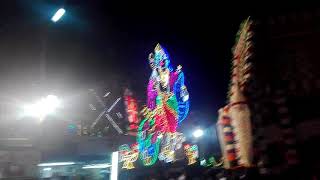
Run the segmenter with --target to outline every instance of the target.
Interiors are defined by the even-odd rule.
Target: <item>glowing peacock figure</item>
[[[176,130],[179,123],[185,119],[189,110],[189,95],[186,87],[184,83],[184,75],[182,71],[182,67],[179,65],[176,70],[173,70],[170,65],[170,61],[169,56],[165,50],[158,43],[154,50],[154,53],[149,54],[149,63],[152,71],[147,88],[147,106],[142,111],[143,117],[144,117],[140,124],[138,129],[137,140],[139,146],[140,158],[145,166],[149,166],[153,164],[157,161],[161,149],[168,149],[164,140],[169,138],[174,139],[179,139],[181,136]],[[161,159],[168,159],[172,160],[174,158],[162,158]]]

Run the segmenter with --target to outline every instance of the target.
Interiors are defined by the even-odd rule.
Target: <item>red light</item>
[[[191,145],[188,144],[184,145],[185,150],[186,149],[189,149],[191,147],[189,146]]]

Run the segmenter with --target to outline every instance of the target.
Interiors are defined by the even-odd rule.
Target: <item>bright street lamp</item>
[[[56,12],[51,19],[53,22],[56,22],[60,20],[61,18],[65,13],[66,12],[64,8],[61,8],[57,11]]]
[[[48,115],[54,113],[57,108],[60,107],[61,103],[57,96],[53,95],[48,95],[47,97],[43,98],[37,102],[33,104],[26,105],[24,108],[24,115],[29,116],[36,117],[40,119],[41,120],[43,120],[44,117]]]
[[[198,129],[193,132],[193,136],[196,138],[198,138],[202,136],[203,136],[204,133],[202,129]]]

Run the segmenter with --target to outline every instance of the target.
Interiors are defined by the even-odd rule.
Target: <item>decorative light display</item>
[[[136,144],[131,145],[131,147],[128,147],[130,146],[126,144],[119,146],[119,154],[120,158],[119,161],[122,162],[123,162],[123,164],[122,168],[125,169],[133,169],[134,167],[133,163],[138,159],[139,153],[137,147],[139,146]]]
[[[206,167],[218,167],[222,165],[223,163],[222,159],[220,162],[217,162],[213,156],[208,159],[209,160],[204,159],[204,158],[200,160],[200,165]]]
[[[180,133],[176,132],[177,133],[167,133],[163,139],[162,142],[161,147],[161,151],[159,154],[159,160],[161,160],[166,162],[168,162],[166,163],[175,161],[175,151],[181,148],[182,147],[182,143],[185,141],[185,137]]]
[[[187,143],[184,147],[185,153],[187,157],[188,161],[188,165],[191,165],[197,162],[197,158],[199,157],[198,148],[198,146],[196,145],[192,145],[192,146],[188,144]]]
[[[124,93],[124,101],[127,113],[128,121],[129,121],[129,125],[128,130],[129,130],[128,134],[132,135],[136,135],[136,133],[138,129],[139,118],[138,117],[138,106],[137,101],[135,98],[134,99],[130,90],[126,89]]]
[[[225,167],[234,167],[238,165],[236,151],[235,141],[234,137],[235,137],[234,133],[234,129],[231,123],[231,118],[229,115],[229,109],[230,108],[227,107],[219,109],[219,113],[218,128],[220,141],[221,143],[222,151],[224,158],[225,163]]]
[[[189,95],[186,87],[184,83],[184,75],[182,71],[182,66],[179,65],[175,71],[171,68],[169,56],[165,50],[158,44],[154,49],[154,53],[149,54],[149,63],[152,71],[147,88],[147,106],[142,111],[143,118],[139,125],[137,137],[138,147],[140,154],[140,158],[145,166],[149,166],[154,164],[157,161],[158,157],[162,160],[169,162],[174,161],[174,151],[177,147],[175,141],[176,137],[178,136],[176,130],[178,123],[182,122],[187,116],[189,109]]]

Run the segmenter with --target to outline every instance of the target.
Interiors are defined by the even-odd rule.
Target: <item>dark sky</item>
[[[82,1],[66,1],[22,0],[18,1],[10,0],[0,1],[0,22],[0,72],[1,92],[9,96],[24,97],[38,91],[37,87],[39,83],[39,62],[42,49],[41,42],[46,37],[47,71],[46,91],[56,91],[66,95],[78,94],[81,90],[115,78],[120,80],[119,85],[128,82],[139,97],[143,98],[150,73],[147,57],[158,41],[168,50],[173,67],[182,64],[191,98],[192,111],[198,111],[205,114],[206,121],[215,121],[217,109],[225,104],[230,71],[231,50],[240,22],[249,15],[256,14],[262,9],[263,4],[256,8],[250,8],[246,6],[224,5],[219,6],[208,3],[201,4],[196,2],[175,4],[169,1],[138,2],[134,1]],[[50,22],[50,17],[56,9],[63,5],[67,12],[61,21],[55,24]],[[270,6],[264,12],[275,9]]]

